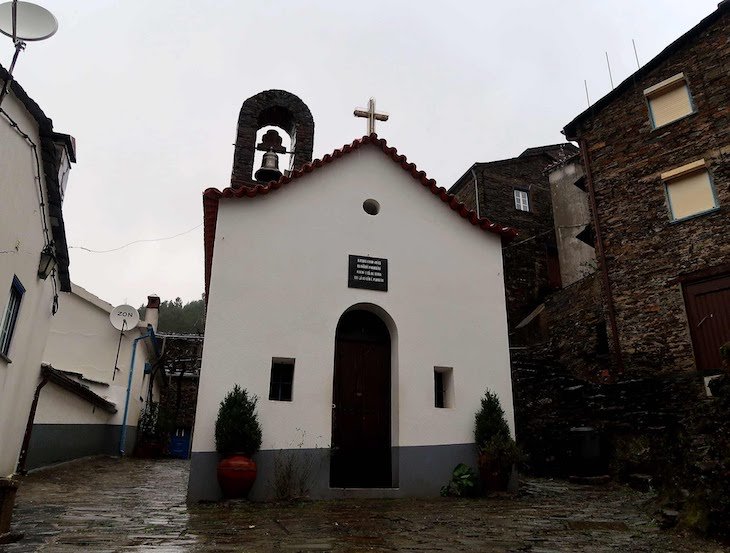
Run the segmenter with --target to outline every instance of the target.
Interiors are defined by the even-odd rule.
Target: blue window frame
[[[10,291],[8,303],[5,310],[2,321],[2,327],[0,327],[0,353],[7,357],[18,317],[20,306],[25,289],[17,277],[18,276],[14,276]]]

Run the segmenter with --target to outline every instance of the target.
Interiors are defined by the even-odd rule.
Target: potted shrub
[[[217,473],[218,481],[225,498],[236,498],[245,497],[253,486],[257,472],[256,465],[251,457],[260,447],[262,434],[256,411],[257,396],[248,396],[247,391],[235,385],[232,391],[228,393],[220,405],[215,427],[216,449],[222,457],[218,464]]]
[[[520,455],[519,450],[511,436],[505,414],[495,393],[487,390],[481,401],[481,407],[475,416],[475,440],[479,453],[479,459],[478,464],[482,485],[485,491],[503,491],[507,489],[514,464],[518,462]]]

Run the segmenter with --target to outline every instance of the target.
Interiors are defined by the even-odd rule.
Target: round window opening
[[[380,205],[375,199],[369,199],[363,202],[363,208],[366,213],[370,215],[377,215],[380,209]]]

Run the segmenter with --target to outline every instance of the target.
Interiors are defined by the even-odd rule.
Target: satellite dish
[[[58,31],[58,23],[54,15],[44,8],[30,2],[18,1],[0,4],[0,33],[21,41],[40,41],[51,37]],[[15,26],[13,22],[13,4],[15,4]]]
[[[127,330],[136,327],[140,320],[138,311],[132,306],[124,304],[114,308],[110,314],[110,321],[113,327],[120,331]]]

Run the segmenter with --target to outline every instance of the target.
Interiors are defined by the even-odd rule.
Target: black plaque
[[[358,288],[382,291],[387,291],[388,287],[388,260],[381,258],[375,258],[363,256],[349,255],[348,287],[353,288]]]

